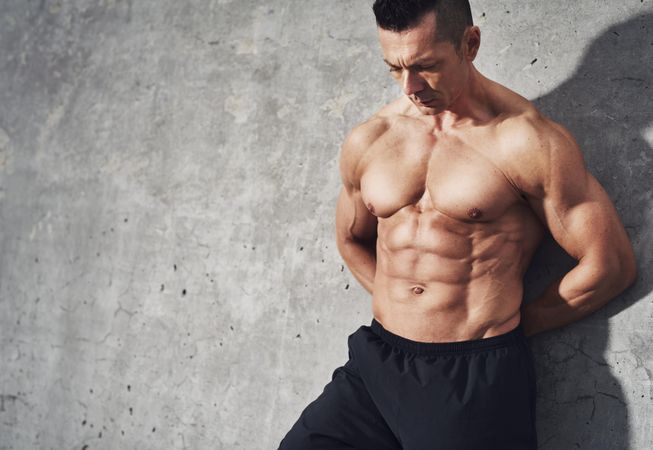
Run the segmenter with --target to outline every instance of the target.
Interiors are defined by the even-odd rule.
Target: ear
[[[468,60],[473,61],[477,55],[480,45],[481,39],[480,32],[480,28],[477,26],[472,26],[466,28],[461,44],[463,47],[463,53]]]

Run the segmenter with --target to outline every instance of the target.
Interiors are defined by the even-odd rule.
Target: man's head
[[[480,43],[480,30],[473,25],[470,6],[468,0],[376,0],[373,6],[379,33],[384,59],[389,66],[393,77],[401,83],[403,91],[413,102],[423,114],[437,114],[447,108],[461,94],[469,74],[469,66],[475,57]]]
[[[473,22],[469,0],[376,0],[373,6],[377,24],[381,29],[399,32],[412,28],[428,13],[435,13],[437,23],[434,38],[436,42],[450,41],[457,52],[460,48],[462,39],[467,26],[473,26]]]

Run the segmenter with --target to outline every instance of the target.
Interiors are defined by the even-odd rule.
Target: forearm
[[[609,301],[624,290],[632,283],[631,278],[618,270],[600,270],[594,265],[580,263],[564,276],[556,280],[547,287],[542,295],[527,305],[522,305],[521,312],[522,316],[521,321],[526,336],[531,336],[538,333],[567,325],[589,315],[603,306]]]
[[[363,287],[371,294],[373,291],[373,287],[376,271],[376,241],[370,242],[362,241],[355,239],[344,239],[338,243],[338,248],[343,259],[351,272]]]

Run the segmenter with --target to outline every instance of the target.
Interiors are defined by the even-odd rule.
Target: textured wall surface
[[[335,203],[340,185],[337,156],[346,132],[400,93],[382,62],[369,1],[268,0],[142,1],[100,0],[2,0],[0,12],[0,449],[274,449],[305,406],[321,392],[333,370],[347,360],[347,336],[371,319],[370,297],[344,266],[334,243]],[[531,338],[538,376],[538,431],[541,449],[653,449],[653,295],[653,82],[653,8],[650,0],[525,2],[513,0],[471,0],[475,20],[483,38],[476,66],[482,73],[532,100],[544,113],[566,125],[578,139],[590,169],[612,197],[636,249],[640,269],[637,283],[602,309],[582,321]],[[528,301],[554,277],[570,269],[574,262],[550,240],[538,252],[525,280]]]

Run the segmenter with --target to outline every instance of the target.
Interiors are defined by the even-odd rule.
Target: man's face
[[[391,75],[400,83],[403,91],[415,105],[422,114],[429,115],[437,114],[445,110],[458,96],[462,90],[468,75],[467,59],[458,56],[452,43],[448,42],[435,42],[435,30],[436,24],[435,13],[431,12],[426,14],[417,26],[402,32],[396,32],[378,28],[380,43],[383,53],[384,60],[390,68]]]

